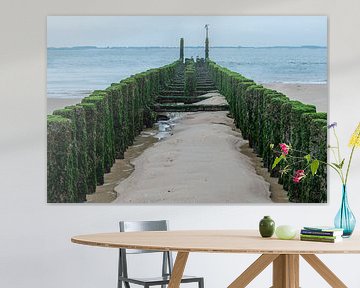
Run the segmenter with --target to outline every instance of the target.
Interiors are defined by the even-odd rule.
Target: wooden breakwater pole
[[[159,92],[171,82],[178,68],[182,65],[179,60],[173,63],[159,68],[149,70],[135,75],[116,83],[105,89],[92,92],[89,96],[83,98],[80,104],[66,107],[55,111],[47,117],[47,201],[51,203],[70,202],[86,202],[86,195],[94,193],[97,185],[104,184],[104,174],[110,171],[115,159],[121,159],[127,147],[133,143],[135,136],[139,134],[143,127],[150,127],[156,119],[156,115],[151,108]]]
[[[184,61],[184,38],[181,38],[180,41],[180,55],[179,59],[182,64]]]
[[[293,202],[318,203],[327,202],[327,169],[322,165],[315,176],[305,178],[303,182],[295,185],[292,180],[292,176],[295,170],[307,166],[306,159],[300,160],[297,166],[292,168],[288,174],[280,175],[279,170],[286,167],[281,166],[274,170],[271,169],[275,156],[270,148],[270,144],[290,143],[295,150],[309,151],[313,157],[325,162],[327,161],[327,113],[317,112],[315,106],[291,100],[285,95],[277,91],[265,88],[240,74],[223,67],[207,58],[206,63],[210,74],[221,94],[225,96],[236,125],[241,131],[243,138],[248,140],[255,153],[262,158],[263,164],[274,177],[279,177],[279,181],[288,192],[289,200]]]
[[[205,58],[206,60],[209,59],[209,33],[208,35],[209,24],[206,24],[205,27],[206,32],[205,45]]]
[[[193,58],[189,59],[186,59],[185,63],[184,80],[184,95],[189,96],[191,97],[195,95],[196,87],[196,79],[197,81],[196,72],[195,63]]]
[[[213,95],[208,95],[209,92],[218,92],[216,87],[208,72],[207,66],[204,58],[197,58],[195,62],[193,58],[186,58],[184,70],[182,71],[183,76],[180,80],[175,78],[173,82],[168,85],[166,89],[160,92],[157,98],[157,103],[153,106],[154,111],[163,113],[164,112],[188,112],[211,111],[228,111],[230,107],[226,104],[215,104],[213,105],[197,103],[203,100],[209,99]]]

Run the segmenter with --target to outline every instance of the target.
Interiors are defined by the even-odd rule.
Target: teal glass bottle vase
[[[342,192],[342,199],[341,206],[335,218],[334,223],[335,227],[337,228],[341,228],[344,230],[343,233],[343,238],[347,238],[351,236],[354,230],[356,224],[356,220],[354,215],[351,210],[348,203],[347,190],[347,189],[346,185],[343,185]]]

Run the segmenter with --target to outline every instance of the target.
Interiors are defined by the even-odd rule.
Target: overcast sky
[[[48,47],[95,46],[103,47],[126,46],[178,46],[180,37],[184,37],[186,46],[203,46],[205,33],[204,25],[209,24],[210,46],[293,46],[310,45],[327,46],[327,16],[321,16],[48,16],[47,21],[47,43]]]

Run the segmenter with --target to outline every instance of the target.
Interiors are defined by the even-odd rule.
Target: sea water
[[[52,98],[81,98],[91,93],[91,91],[108,87],[111,83],[115,83],[134,74],[144,71],[151,68],[156,68],[170,63],[179,58],[179,48],[147,47],[136,48],[132,47],[107,48],[85,47],[76,47],[74,48],[48,48],[47,59],[47,97]],[[223,66],[240,73],[246,77],[254,80],[259,83],[327,83],[327,48],[323,47],[231,47],[211,47],[210,52],[210,59]],[[204,48],[195,48],[187,47],[185,51],[185,57],[204,57]]]

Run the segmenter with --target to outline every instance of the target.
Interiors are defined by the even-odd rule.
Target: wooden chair
[[[130,283],[139,285],[148,288],[151,286],[160,286],[164,288],[169,282],[173,266],[173,261],[171,252],[167,251],[166,252],[145,250],[125,249],[119,249],[118,281],[118,288],[122,288],[123,282],[125,287],[126,288],[130,288]],[[127,266],[127,254],[140,254],[142,253],[163,253],[162,268],[162,273],[160,277],[145,278],[129,277]],[[165,220],[160,220],[158,221],[120,221],[120,232],[149,231],[168,231],[168,222]],[[204,288],[204,280],[202,277],[186,276],[184,275],[180,283],[189,283],[198,282],[198,288]]]

